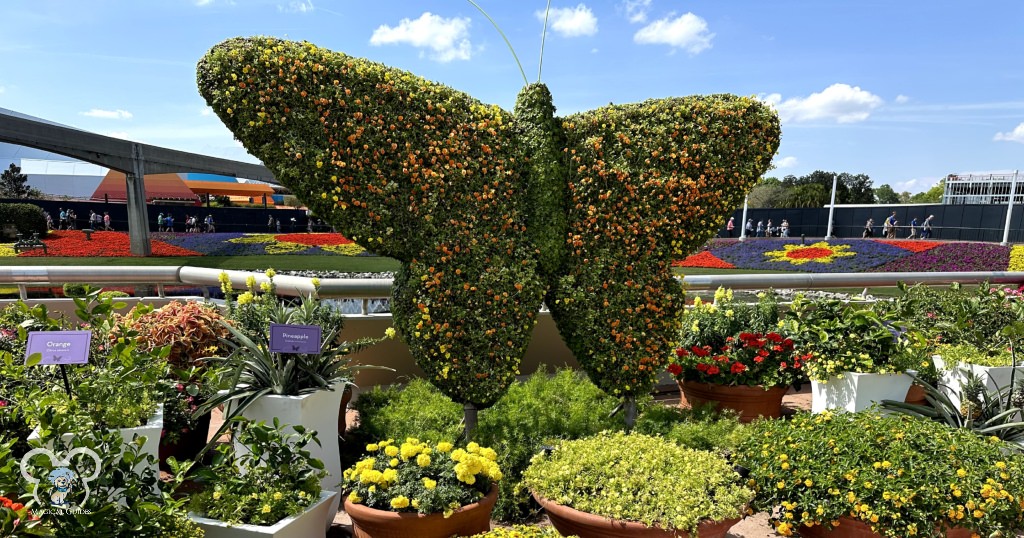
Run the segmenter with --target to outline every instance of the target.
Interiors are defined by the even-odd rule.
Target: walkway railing
[[[112,286],[155,286],[157,295],[164,298],[166,286],[198,286],[207,297],[210,289],[220,287],[220,274],[226,273],[234,289],[245,289],[247,277],[254,276],[258,284],[269,281],[264,273],[182,266],[143,267],[129,266],[83,267],[63,266],[14,266],[0,268],[0,285],[17,286],[21,299],[27,299],[29,288],[59,286],[68,283],[83,283]],[[682,280],[688,290],[714,290],[720,287],[735,289],[809,289],[891,287],[901,282],[940,285],[958,282],[965,284],[988,282],[992,284],[1024,284],[1024,272],[904,272],[900,273],[762,274],[709,275],[688,275]],[[390,297],[393,279],[326,279],[320,279],[319,297],[331,298],[362,299],[363,303],[362,314],[368,313],[368,300]],[[277,293],[284,296],[305,296],[313,291],[312,278],[283,275],[274,276]]]

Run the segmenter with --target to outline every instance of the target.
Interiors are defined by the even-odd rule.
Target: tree
[[[884,184],[874,190],[875,203],[882,204],[895,204],[900,202],[899,194],[896,193],[891,186],[887,184]]]
[[[945,179],[943,179],[926,191],[912,195],[910,198],[910,203],[941,203],[945,188]]]
[[[838,178],[840,183],[846,186],[847,190],[846,196],[840,200],[837,191],[837,203],[850,204],[873,204],[875,197],[871,179],[865,174],[858,174],[854,175],[845,172],[840,174]]]
[[[41,196],[41,192],[27,184],[28,176],[21,173],[21,168],[11,163],[8,169],[3,171],[0,175],[0,196],[10,198],[37,198]]]
[[[774,177],[763,177],[748,194],[747,198],[749,207],[754,208],[779,208],[786,207],[786,199],[790,190],[783,186],[781,181]]]
[[[828,205],[830,197],[830,192],[825,189],[822,185],[815,183],[811,183],[798,186],[789,191],[789,195],[786,200],[786,207],[801,208],[807,208],[822,207]]]
[[[810,174],[799,177],[791,175],[785,177],[780,184],[789,190],[788,200],[802,200],[805,204],[817,199],[813,197],[808,198],[808,192],[817,193],[819,189],[805,190],[798,195],[794,189],[811,185],[817,185],[825,194],[825,198],[819,206],[827,205],[831,200],[831,196],[833,180],[836,180],[836,204],[870,204],[875,202],[874,190],[870,178],[865,174],[836,173],[818,170]],[[790,205],[786,207],[815,207],[806,205]]]

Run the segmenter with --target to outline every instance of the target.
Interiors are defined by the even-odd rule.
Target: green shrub
[[[100,299],[109,299],[131,297],[130,294],[119,290],[112,290],[108,291],[104,291],[100,293]]]
[[[371,442],[390,439],[401,441],[409,437],[436,443],[457,438],[461,435],[462,407],[441,393],[426,380],[417,378],[403,386],[377,387],[360,394],[352,406],[359,413],[359,425],[355,433]],[[358,447],[358,451],[362,453],[363,447]]]
[[[574,439],[595,434],[604,430],[623,428],[622,414],[609,417],[618,400],[601,391],[581,372],[564,369],[551,375],[542,369],[523,382],[513,384],[504,397],[491,408],[482,412],[476,438],[483,445],[491,447],[499,453],[498,462],[506,476],[500,483],[501,493],[493,513],[496,519],[504,521],[517,521],[529,516],[534,505],[529,493],[521,482],[522,474],[529,465],[530,459],[546,445],[554,444],[560,439]]]
[[[26,238],[30,238],[32,233],[38,233],[41,238],[46,236],[48,230],[42,208],[33,204],[23,203],[0,203],[0,227],[6,224],[13,224],[17,229],[18,233],[22,234]]]
[[[747,436],[747,429],[738,419],[738,414],[715,411],[712,405],[703,406],[692,409],[684,409],[662,405],[650,405],[638,418],[634,431],[638,433],[661,436],[687,448],[720,452],[732,452]]]
[[[68,298],[85,298],[90,290],[89,284],[77,283],[65,283],[62,288],[64,296]]]
[[[665,439],[638,434],[612,433],[606,432],[594,437],[561,442],[550,454],[535,458],[524,475],[525,484],[537,494],[553,502],[585,512],[613,519],[636,522],[695,533],[700,522],[707,519],[718,521],[742,517],[746,505],[753,500],[755,492],[740,483],[740,478],[726,459],[713,453],[680,447]]]

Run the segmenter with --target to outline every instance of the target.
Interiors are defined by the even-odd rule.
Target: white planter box
[[[858,412],[884,400],[904,401],[913,380],[908,374],[877,374],[845,372],[842,378],[833,377],[825,382],[812,381],[812,412],[818,413],[828,409],[839,409],[851,412]]]
[[[263,421],[272,426],[275,417],[291,431],[291,425],[300,425],[309,430],[315,430],[320,444],[310,443],[305,447],[313,457],[322,461],[328,474],[320,481],[323,491],[336,490],[342,480],[339,446],[338,415],[344,387],[340,382],[333,391],[320,391],[300,396],[264,396],[255,401],[244,411],[243,416],[252,421]],[[329,516],[326,520],[326,527],[329,527],[340,505],[340,499],[336,496],[331,503]],[[243,454],[248,450],[236,442],[234,446],[237,454]]]
[[[158,479],[160,475],[159,466],[159,444],[163,427],[163,404],[159,404],[155,412],[147,421],[146,425],[133,428],[119,428],[118,430],[125,443],[130,443],[137,437],[145,436],[146,438],[139,455],[145,457],[152,457],[153,462],[139,461],[133,469],[136,474],[141,474],[148,466]],[[70,444],[74,436],[71,432],[61,435],[62,441],[66,444]],[[39,438],[38,428],[29,435],[29,440]],[[53,450],[52,440],[46,444],[48,449]],[[155,488],[159,493],[159,486]]]
[[[933,357],[937,368],[943,373],[940,382],[940,389],[958,408],[960,404],[960,392],[967,380],[967,371],[981,378],[984,383],[987,391],[993,391],[999,388],[1007,388],[1010,384],[1010,379],[1014,369],[1016,369],[1015,380],[1024,379],[1024,366],[990,367],[967,363],[960,363],[946,371],[948,367],[938,354]]]
[[[207,538],[237,538],[260,537],[287,538],[310,538],[323,537],[327,534],[323,524],[324,518],[333,517],[333,513],[329,513],[331,505],[336,503],[338,499],[338,493],[331,491],[323,491],[318,501],[298,515],[286,518],[271,526],[266,526],[242,524],[233,526],[221,521],[198,516],[190,513],[188,517],[203,529]]]

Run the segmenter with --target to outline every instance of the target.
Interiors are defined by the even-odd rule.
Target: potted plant
[[[451,442],[427,443],[409,437],[400,444],[387,440],[367,445],[367,456],[344,472],[343,490],[348,492],[344,502],[344,510],[351,517],[355,538],[377,538],[403,535],[421,538],[447,538],[454,535],[464,536],[489,531],[490,515],[498,496],[497,483],[503,475],[496,462],[497,455],[494,450],[470,442],[465,448],[455,448]]]
[[[140,349],[147,351],[168,345],[166,360],[170,367],[164,394],[164,425],[159,444],[161,465],[171,455],[180,460],[194,458],[206,444],[210,421],[210,413],[196,413],[199,406],[214,393],[220,373],[213,370],[202,358],[219,354],[223,341],[230,333],[221,323],[225,318],[215,305],[193,301],[173,301],[157,309],[147,305],[139,305],[123,316],[118,316],[115,328],[108,335],[112,343],[124,337],[133,339]]]
[[[907,373],[927,358],[927,342],[921,334],[905,322],[895,319],[892,314],[833,299],[824,299],[808,302],[798,296],[787,314],[788,321],[800,334],[798,338],[800,352],[805,354],[806,360],[804,364],[812,384],[812,411],[817,412],[837,408],[858,412],[884,400],[904,400],[913,381]]]
[[[521,525],[517,525],[507,528],[499,528],[483,533],[475,535],[470,538],[562,538],[562,534],[558,532],[555,528],[550,526],[544,527]]]
[[[221,444],[211,466],[198,471],[194,477],[205,488],[190,497],[188,507],[190,519],[203,529],[207,538],[241,538],[248,537],[305,538],[326,535],[324,521],[335,514],[329,511],[336,492],[322,490],[321,479],[325,474],[323,462],[315,458],[303,447],[316,440],[316,434],[298,425],[293,426],[295,433],[285,432],[285,426],[276,420],[271,424],[236,418],[232,420],[236,440],[246,448],[245,452],[236,451],[230,444]],[[168,460],[176,476],[186,476],[193,462],[180,463],[175,460]]]
[[[757,305],[747,305],[734,300],[731,290],[718,289],[714,303],[702,303],[698,297],[685,319],[681,342],[667,368],[679,385],[684,405],[695,406],[710,402],[717,407],[737,411],[745,423],[759,416],[780,417],[783,397],[791,386],[800,384],[807,378],[803,370],[804,356],[797,354],[787,328],[779,324],[778,304],[774,293],[760,293]]]
[[[751,436],[738,448],[734,461],[749,470],[749,480],[757,492],[754,508],[770,513],[776,532],[787,537],[798,531],[804,536],[823,536],[831,528],[831,536],[877,536],[896,537],[948,535],[1010,535],[1022,525],[1021,498],[1024,493],[1024,458],[1006,453],[1006,446],[998,439],[985,438],[932,421],[897,414],[885,416],[873,411],[854,413],[825,411],[819,414],[800,413],[790,421],[761,421],[751,425]]]
[[[986,391],[992,391],[998,388],[1012,385],[1014,381],[1024,379],[1024,368],[1016,358],[1014,350],[1008,345],[996,345],[991,343],[983,347],[967,344],[940,344],[935,347],[935,364],[941,372],[941,385],[944,392],[955,404],[960,404],[960,395],[966,387],[969,376],[974,376],[980,379]]]
[[[287,424],[299,424],[318,433],[319,443],[306,446],[313,456],[325,464],[326,473],[322,479],[323,490],[335,487],[341,480],[338,420],[344,390],[359,369],[380,367],[353,364],[347,355],[395,335],[390,328],[384,338],[364,338],[350,343],[341,338],[342,320],[341,314],[320,301],[316,292],[320,283],[314,278],[314,292],[302,298],[297,307],[282,303],[275,294],[274,271],[268,270],[264,281],[258,285],[255,277],[249,276],[246,291],[236,296],[226,273],[221,274],[222,288],[227,297],[229,315],[236,323],[219,322],[231,335],[223,344],[228,355],[204,359],[226,372],[220,391],[198,407],[197,413],[205,413],[223,404],[226,419],[207,446],[207,450],[232,423],[232,418],[242,416],[255,421],[271,422],[278,419]],[[319,325],[323,332],[319,353],[279,353],[270,351],[269,328],[270,323],[309,325]],[[339,499],[334,497],[331,513],[337,512]],[[244,453],[245,447],[236,441],[235,449]]]
[[[575,534],[581,537],[678,536],[723,537],[743,515],[754,494],[724,457],[709,452],[683,448],[661,438],[639,434],[611,433],[606,432],[593,437],[560,442],[550,454],[537,455],[525,474],[525,481],[555,527],[564,535]]]

